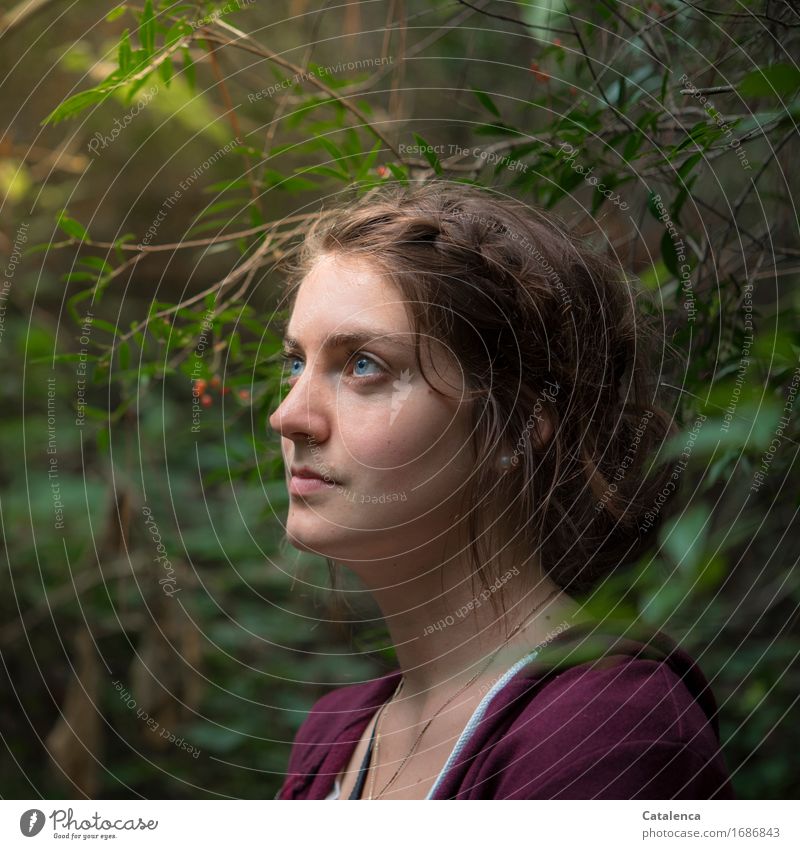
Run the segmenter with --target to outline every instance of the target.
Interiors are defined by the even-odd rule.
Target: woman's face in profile
[[[453,528],[460,488],[473,469],[468,404],[462,400],[464,378],[458,364],[440,344],[421,339],[421,357],[429,380],[447,397],[433,391],[419,373],[414,356],[414,337],[401,293],[363,261],[323,254],[301,282],[285,337],[286,364],[283,374],[290,391],[268,421],[280,434],[290,496],[286,536],[295,547],[339,560],[361,560],[407,553]],[[303,469],[328,478],[328,483],[302,479]]]

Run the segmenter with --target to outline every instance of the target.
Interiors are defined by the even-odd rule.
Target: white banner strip
[[[515,801],[454,802],[434,804],[424,801],[378,801],[371,803],[328,804],[316,801],[186,801],[151,800],[139,801],[4,801],[0,801],[0,846],[9,847],[93,842],[120,847],[223,847],[227,849],[280,846],[296,848],[353,849],[426,849],[440,845],[464,848],[496,849],[505,841],[528,846],[590,847],[597,849],[655,845],[708,846],[728,844],[750,847],[800,847],[798,803],[790,801]]]

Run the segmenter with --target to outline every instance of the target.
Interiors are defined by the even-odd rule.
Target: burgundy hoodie
[[[509,673],[462,735],[428,799],[735,799],[720,746],[716,703],[706,678],[690,657],[662,632],[622,632],[583,623],[564,630],[530,659],[522,659]],[[402,671],[398,669],[374,680],[339,688],[319,698],[296,734],[284,783],[276,799],[326,799],[378,708],[393,695]]]

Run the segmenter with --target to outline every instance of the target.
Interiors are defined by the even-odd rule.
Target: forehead
[[[412,330],[403,295],[394,285],[365,261],[326,254],[317,259],[300,284],[286,331],[288,337],[328,335],[349,330],[354,326],[388,332],[405,334],[410,340]]]

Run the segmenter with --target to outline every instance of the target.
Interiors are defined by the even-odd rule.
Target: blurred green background
[[[281,520],[287,505],[278,446],[266,423],[280,396],[276,327],[281,315],[276,264],[295,245],[324,200],[363,193],[378,183],[439,177],[479,182],[547,208],[618,258],[654,295],[669,343],[661,376],[664,402],[687,432],[676,441],[675,462],[700,416],[676,512],[635,577],[605,585],[588,603],[617,617],[638,617],[669,632],[699,661],[720,704],[724,750],[739,797],[787,798],[796,794],[798,607],[798,321],[797,139],[800,15],[789,3],[717,3],[713,11],[683,2],[470,3],[387,0],[319,9],[311,2],[76,4],[43,1],[12,4],[0,14],[3,130],[0,140],[0,381],[4,400],[0,439],[2,502],[0,793],[4,798],[273,797],[281,783],[293,734],[314,701],[330,688],[388,671],[394,656],[374,607],[356,591],[349,614],[331,606],[326,563],[283,546]]]

